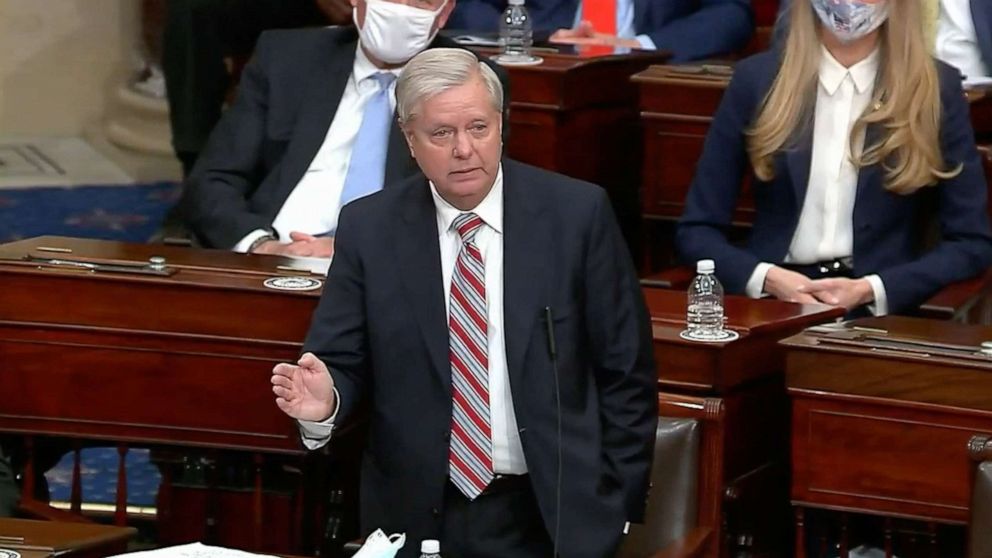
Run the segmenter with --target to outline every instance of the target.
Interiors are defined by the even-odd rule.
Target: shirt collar
[[[385,70],[379,68],[372,63],[359,43],[356,49],[356,54],[353,68],[352,75],[356,84],[360,83],[364,80],[380,72],[388,72],[394,74],[397,78],[402,71],[403,67],[396,68]]]
[[[835,59],[825,47],[821,45],[822,54],[818,72],[820,82],[828,95],[833,96],[846,77],[850,75],[858,93],[864,93],[871,90],[874,86],[878,68],[879,52],[877,48],[867,57],[849,68],[844,67]]]
[[[503,213],[503,185],[502,164],[497,168],[497,174],[491,189],[484,199],[471,211],[481,218],[483,222],[498,233],[502,235]],[[455,207],[441,197],[432,181],[429,183],[436,210],[439,230],[442,234],[451,229],[453,221],[461,214],[466,212]]]

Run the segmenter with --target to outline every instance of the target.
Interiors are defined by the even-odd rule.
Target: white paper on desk
[[[982,76],[976,77],[966,77],[963,82],[963,87],[966,89],[984,89],[992,87],[992,77]]]
[[[306,257],[294,256],[288,256],[288,259],[292,260],[291,266],[295,269],[308,271],[312,273],[326,276],[332,260],[332,258]]]
[[[381,529],[377,529],[366,538],[365,542],[361,548],[352,558],[394,558],[398,551],[404,546],[406,538],[405,533],[401,534],[395,534],[387,536]]]
[[[200,543],[189,544],[119,555],[109,558],[227,558],[277,558],[269,555],[256,554],[233,549],[204,545]]]

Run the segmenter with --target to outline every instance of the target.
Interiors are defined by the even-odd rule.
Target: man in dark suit
[[[225,57],[248,57],[263,30],[351,23],[351,10],[347,0],[169,0],[166,5],[167,10],[162,40],[162,68],[166,82],[173,147],[183,166],[184,176],[189,174],[212,129],[220,118],[230,79],[229,71],[225,64]]]
[[[600,13],[590,14],[586,5],[598,4],[597,0],[533,0],[526,3],[537,30],[556,31],[551,40],[555,42],[666,50],[671,52],[676,62],[700,59],[733,53],[745,47],[753,32],[753,11],[749,0],[617,0],[609,3],[606,23],[590,20]],[[497,29],[501,12],[506,8],[506,0],[464,0],[458,3],[448,27],[473,31],[493,31]]]
[[[992,3],[980,0],[971,0],[971,11],[975,28],[977,40],[986,69],[992,72]]]
[[[183,201],[184,214],[195,237],[206,246],[248,252],[325,257],[332,255],[339,207],[416,171],[393,115],[395,77],[409,58],[426,48],[454,44],[437,35],[454,6],[454,0],[354,0],[356,28],[332,28],[268,31],[260,37],[253,60],[245,67],[236,100],[215,129],[189,179]]]
[[[637,279],[605,192],[595,186],[501,158],[500,117],[501,92],[494,72],[460,49],[434,49],[417,56],[408,64],[398,86],[398,111],[410,149],[424,173],[343,208],[336,251],[299,363],[276,365],[271,379],[278,406],[301,424],[305,444],[312,449],[326,443],[334,426],[350,419],[359,405],[369,407],[369,437],[362,463],[361,514],[363,531],[406,532],[410,542],[399,556],[414,556],[420,539],[440,538],[443,555],[482,557],[551,557],[556,540],[562,557],[612,557],[627,521],[637,521],[643,513],[657,414],[657,392],[649,321]]]

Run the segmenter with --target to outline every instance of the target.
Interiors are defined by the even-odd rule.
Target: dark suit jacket
[[[933,187],[925,187],[910,195],[892,194],[883,188],[883,171],[877,164],[860,170],[853,217],[853,261],[855,277],[878,273],[885,286],[890,313],[908,313],[945,285],[982,273],[992,261],[992,241],[986,209],[986,185],[970,122],[969,108],[961,90],[959,71],[939,62],[942,112],[940,139],[944,157],[949,166],[964,165],[960,174]],[[811,150],[811,124],[797,142],[797,148],[778,155],[775,160],[775,178],[766,183],[754,179],[755,222],[745,247],[731,245],[725,237],[744,177],[750,170],[745,145],[745,131],[750,127],[779,67],[778,54],[770,50],[737,63],[734,75],[715,116],[676,232],[680,256],[687,262],[711,257],[716,263],[716,273],[728,292],[741,293],[758,262],[783,263],[798,223],[809,178]],[[935,218],[939,225],[939,242],[929,247],[926,234]],[[880,129],[869,126],[865,145],[873,144]]]
[[[543,309],[551,306],[557,347],[563,431],[564,473],[562,481],[561,556],[611,556],[626,520],[638,520],[643,513],[657,416],[657,389],[648,316],[635,273],[606,194],[598,187],[522,164],[504,160],[504,327],[507,363],[515,413],[531,481],[546,526],[553,526],[556,515],[557,448],[554,376]],[[341,396],[337,422],[346,421],[363,401],[370,407],[369,436],[361,467],[361,517],[364,532],[380,527],[387,532],[406,532],[410,541],[437,537],[447,477],[452,404],[447,325],[435,208],[425,177],[417,176],[342,208],[334,258],[304,346],[328,364]],[[416,555],[411,547],[400,556]]]
[[[992,3],[988,0],[970,0],[971,10],[978,44],[982,58],[987,68],[992,72]],[[788,25],[787,19],[789,0],[781,0],[773,36],[774,44],[783,45]]]
[[[992,72],[992,3],[987,0],[971,0],[971,8],[978,44],[982,54],[982,58],[987,68]]]
[[[634,25],[636,33],[650,36],[658,49],[671,51],[675,62],[706,58],[734,52],[743,48],[753,34],[753,11],[749,0],[634,0]],[[447,26],[452,29],[463,29],[471,31],[496,31],[502,11],[506,8],[506,0],[459,0]],[[526,3],[536,30],[553,30],[573,27],[579,0],[533,0]]]
[[[209,247],[230,248],[251,231],[269,227],[323,143],[351,73],[358,43],[357,31],[352,27],[266,31],[259,39],[254,56],[243,72],[235,101],[214,130],[187,183],[182,204],[189,225],[199,241]],[[394,123],[389,140],[384,184],[388,184],[416,173],[417,169],[398,124]],[[493,65],[504,86],[504,107],[509,101],[508,77],[502,69]],[[458,46],[450,39],[438,36],[429,48]]]

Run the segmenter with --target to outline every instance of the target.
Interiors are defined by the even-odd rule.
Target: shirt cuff
[[[647,35],[635,35],[635,39],[639,42],[641,46],[640,48],[644,50],[656,50],[657,48],[653,40]]]
[[[233,251],[241,253],[247,253],[252,244],[258,239],[266,235],[271,234],[270,232],[263,229],[256,229],[243,238],[233,247]]]
[[[875,316],[884,316],[888,314],[888,307],[885,287],[883,282],[878,275],[873,274],[863,277],[870,283],[874,296],[874,301],[868,305],[868,309],[871,314]]]
[[[327,444],[331,437],[335,425],[334,425],[340,406],[340,398],[338,390],[334,386],[333,390],[335,398],[335,408],[331,416],[322,421],[318,421],[298,420],[299,428],[302,441],[305,447],[309,450],[315,450]]]
[[[748,297],[757,299],[762,297],[764,293],[764,285],[766,276],[768,272],[773,267],[773,264],[762,262],[757,265],[754,270],[745,287],[745,293]]]

